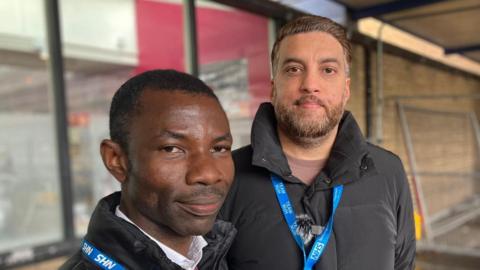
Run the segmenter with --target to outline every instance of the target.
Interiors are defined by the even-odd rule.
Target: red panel
[[[184,71],[183,27],[182,14],[182,5],[176,4],[164,3],[146,0],[136,0],[137,31],[138,39],[139,63],[135,72],[139,73],[150,69],[161,68],[169,68]]]
[[[197,9],[198,36],[199,50],[199,62],[203,64],[219,61],[231,60],[243,58],[247,58],[248,64],[249,88],[253,97],[262,99],[269,98],[270,90],[269,54],[268,47],[268,19],[238,10],[224,10],[202,7]]]
[[[270,79],[268,41],[268,19],[235,9],[220,9],[200,7],[197,10],[197,26],[200,64],[204,64],[218,61],[235,60],[242,58],[246,58],[248,62],[249,89],[252,96],[255,110],[258,102],[269,98],[270,90]],[[182,5],[148,0],[137,0],[136,4],[139,62],[136,72],[142,72],[146,70],[157,68],[171,68],[184,71],[184,63]]]

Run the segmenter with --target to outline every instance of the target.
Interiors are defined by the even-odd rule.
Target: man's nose
[[[189,185],[199,184],[208,185],[212,185],[222,180],[222,173],[219,169],[217,165],[213,156],[209,153],[199,153],[191,156],[191,160],[189,163],[189,168],[187,168],[188,172],[186,176],[186,180]]]
[[[302,78],[301,88],[300,90],[305,93],[313,93],[320,92],[321,86],[321,81],[320,74],[312,70],[306,70]]]

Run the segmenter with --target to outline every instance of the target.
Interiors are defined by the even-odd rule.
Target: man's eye
[[[179,153],[183,152],[183,150],[175,146],[166,146],[161,149],[161,150],[168,153]]]
[[[224,153],[229,152],[231,151],[231,147],[229,146],[216,146],[211,149],[212,154],[213,153]]]
[[[290,74],[293,74],[298,73],[302,70],[298,67],[288,67],[287,69],[286,67],[286,72]]]
[[[325,68],[324,71],[324,73],[328,74],[332,74],[335,73],[335,69],[331,68]]]

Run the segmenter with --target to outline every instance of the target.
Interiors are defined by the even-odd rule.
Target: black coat
[[[227,260],[231,270],[294,270],[303,268],[303,257],[290,232],[280,209],[270,178],[272,172],[284,180],[288,195],[297,214],[306,213],[318,224],[324,226],[330,216],[332,200],[332,188],[340,184],[344,185],[343,195],[334,219],[334,229],[324,253],[313,269],[326,270],[369,270],[414,269],[415,243],[412,203],[407,180],[400,159],[395,155],[383,149],[366,142],[352,115],[348,112],[344,113],[332,151],[325,167],[309,187],[292,175],[286,159],[282,151],[276,130],[276,121],[271,104],[262,104],[255,118],[252,129],[252,144],[234,152],[236,174],[234,183],[218,218],[232,222],[238,231],[236,238],[227,256]]]
[[[182,268],[169,260],[159,246],[135,226],[115,215],[115,210],[120,201],[120,192],[116,192],[100,200],[91,218],[87,234],[85,239],[99,250],[129,270],[182,270]],[[228,269],[225,260],[225,255],[232,242],[235,235],[236,231],[230,223],[217,220],[212,231],[205,238],[209,244],[203,250],[203,257],[199,267],[200,270],[224,270]],[[79,250],[59,270],[65,270],[69,269],[76,270],[90,269],[95,270],[101,269],[93,263]]]

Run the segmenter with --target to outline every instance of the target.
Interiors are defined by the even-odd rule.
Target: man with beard
[[[281,29],[273,48],[271,57],[273,73],[271,103],[262,104],[254,118],[250,145],[233,152],[236,174],[234,183],[219,216],[234,223],[238,233],[227,256],[229,267],[233,270],[262,270],[267,269],[284,270],[307,269],[336,270],[371,270],[414,269],[415,243],[411,198],[408,184],[401,161],[394,154],[366,142],[351,113],[344,109],[350,94],[349,68],[351,47],[341,26],[326,18],[315,16],[305,16],[290,22]]]
[[[201,81],[187,74],[171,70],[153,70],[133,77],[120,87],[113,97],[110,113],[110,139],[103,140],[100,146],[101,157],[107,169],[121,184],[121,192],[114,193],[100,200],[91,218],[87,234],[82,242],[81,249],[59,269],[130,269],[195,270],[203,256],[202,270],[227,269],[223,258],[236,232],[232,225],[215,219],[232,182],[234,169],[230,151],[232,139],[226,115],[213,91]]]

